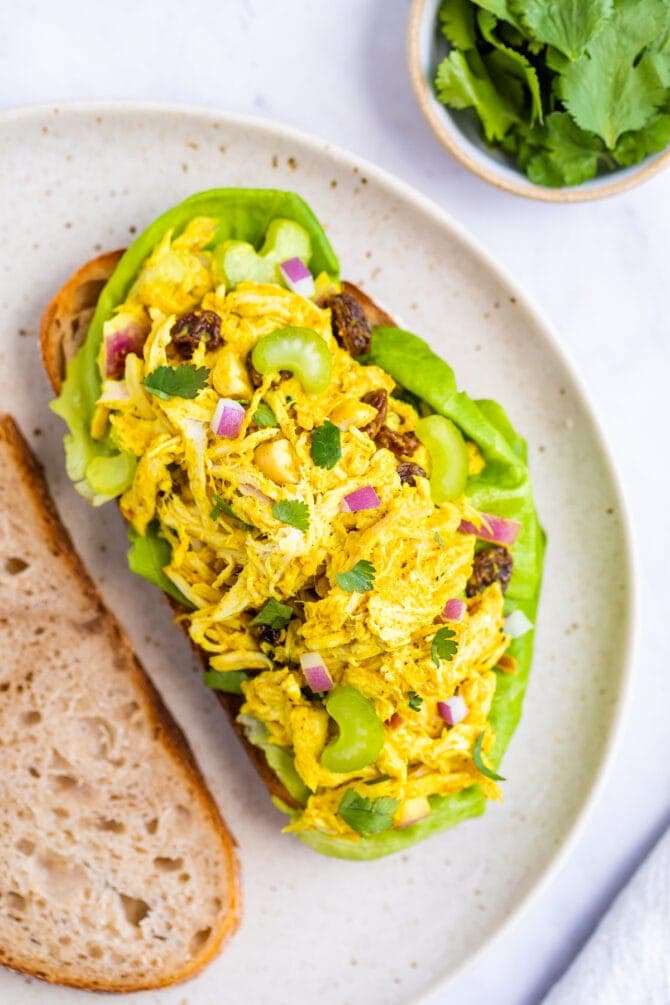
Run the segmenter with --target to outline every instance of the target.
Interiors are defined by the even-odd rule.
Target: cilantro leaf
[[[445,626],[439,629],[433,639],[431,646],[431,657],[435,665],[439,670],[440,660],[452,661],[458,649],[458,643],[454,641],[456,633],[451,629]]]
[[[279,425],[275,416],[271,408],[266,403],[261,401],[258,406],[252,417],[255,424],[260,428],[275,428]]]
[[[670,114],[659,114],[652,119],[642,130],[626,133],[620,137],[613,152],[614,159],[622,166],[632,166],[651,154],[663,150],[670,142]]]
[[[210,513],[210,519],[215,522],[218,520],[222,513],[234,519],[235,515],[229,502],[218,495],[214,493],[213,500],[213,507]]]
[[[500,775],[495,772],[484,763],[482,756],[482,746],[486,731],[482,731],[479,735],[476,741],[473,752],[473,761],[478,771],[486,777],[495,781],[506,781],[505,777]]]
[[[376,799],[369,799],[361,796],[353,789],[348,789],[343,796],[338,807],[338,813],[348,826],[364,837],[385,832],[393,826],[393,815],[400,801],[389,797],[380,797]]]
[[[149,393],[163,400],[168,400],[172,397],[179,397],[192,400],[206,385],[210,370],[206,367],[196,367],[190,364],[180,364],[175,368],[168,366],[159,366],[145,377],[144,386]]]
[[[209,670],[204,673],[204,684],[214,690],[241,695],[243,694],[241,684],[252,679],[251,675],[244,671],[236,670],[223,671]]]
[[[230,503],[226,500],[215,494],[213,498],[213,507],[210,513],[210,519],[215,522],[220,518],[221,513],[241,523],[246,530],[254,530],[253,525],[246,523],[239,517],[235,514]]]
[[[520,26],[514,9],[516,5],[514,0],[475,0],[476,6],[489,12],[502,21],[505,21],[517,28],[521,27]]]
[[[420,711],[424,700],[417,692],[413,691],[409,691],[407,694],[408,698],[408,704],[410,708],[414,711]]]
[[[349,571],[336,574],[336,580],[339,586],[344,590],[348,592],[366,592],[373,589],[376,571],[372,563],[367,560],[359,560]]]
[[[611,14],[613,7],[613,0],[525,0],[516,4],[520,17],[526,30],[537,40],[552,46],[573,60],[580,57],[593,37],[602,27]]]
[[[544,150],[531,157],[527,166],[527,174],[535,183],[551,186],[557,184],[578,184],[596,176],[600,158],[606,157],[606,153],[603,142],[598,137],[579,128],[566,112],[553,112],[547,117],[544,138]]]
[[[584,54],[565,68],[561,77],[560,97],[580,128],[600,135],[612,150],[623,133],[644,128],[667,97],[666,75],[670,73],[670,53],[652,52],[649,47],[654,43],[668,18],[666,0],[646,0],[645,4],[629,3],[619,5],[604,26],[591,40]]]
[[[251,622],[251,625],[266,625],[277,630],[285,628],[288,623],[291,619],[294,613],[291,607],[282,603],[271,597],[267,601]]]
[[[342,456],[340,431],[338,427],[327,419],[323,424],[315,429],[312,434],[310,451],[312,459],[317,466],[331,470]]]
[[[304,532],[308,530],[310,523],[309,509],[306,503],[298,500],[282,500],[275,503],[272,508],[272,515],[278,520],[286,524],[294,527]]]
[[[542,120],[543,112],[539,81],[536,70],[524,54],[500,41],[495,34],[497,23],[496,18],[486,10],[478,10],[477,22],[484,39],[497,50],[489,55],[486,61],[486,65],[496,86],[518,109],[522,114],[526,93],[530,96],[530,121]],[[515,89],[518,98],[513,97]]]
[[[457,109],[474,108],[480,117],[487,141],[501,140],[513,124],[518,121],[518,114],[514,106],[500,93],[493,83],[480,56],[477,51],[468,52],[469,62],[464,53],[454,50],[439,64],[435,84],[439,99],[446,104]]]
[[[508,155],[534,183],[547,186],[579,185],[599,174],[635,164],[670,145],[670,2],[664,0],[443,0],[436,20],[449,46],[448,57],[439,64],[435,80],[436,96],[451,109],[473,109],[487,143]],[[456,116],[454,120],[468,132],[469,116]]]
[[[439,17],[442,32],[449,43],[460,50],[474,49],[476,45],[476,38],[474,16],[475,9],[469,0],[443,0],[439,12]]]
[[[434,538],[439,547],[441,548],[445,547],[445,542],[441,535],[439,531],[434,531]]]

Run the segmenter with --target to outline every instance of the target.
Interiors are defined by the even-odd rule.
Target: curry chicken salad
[[[287,829],[326,853],[364,859],[393,851],[483,809],[486,800],[500,798],[498,763],[520,712],[530,656],[543,543],[530,492],[524,444],[495,402],[475,402],[457,390],[450,368],[417,337],[391,325],[371,328],[355,289],[339,281],[337,261],[316,219],[297,196],[260,190],[220,190],[194,197],[156,222],[125,255],[103,293],[86,344],[72,364],[61,397],[54,407],[71,425],[66,442],[68,469],[79,489],[96,505],[116,497],[131,534],[130,567],[160,585],[172,598],[178,621],[206,659],[205,684],[242,697],[236,717],[249,742],[259,748],[284,789],[275,802],[291,816]]]

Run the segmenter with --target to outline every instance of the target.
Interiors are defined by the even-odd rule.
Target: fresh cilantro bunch
[[[475,109],[487,143],[509,154],[535,184],[557,187],[580,184],[599,174],[636,164],[650,154],[664,149],[670,142],[670,2],[664,0],[443,0],[439,13],[439,26],[449,45],[449,55],[439,64],[435,84],[438,98],[451,109]]]

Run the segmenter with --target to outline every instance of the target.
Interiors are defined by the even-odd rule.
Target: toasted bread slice
[[[106,253],[90,260],[74,273],[47,307],[42,317],[40,344],[43,364],[53,388],[58,393],[69,362],[85,339],[100,293],[124,252],[120,250]]]
[[[207,963],[238,926],[239,894],[234,845],[182,733],[159,698],[120,627],[99,596],[58,517],[40,469],[10,416],[0,416],[0,855],[0,962],[40,978],[81,988],[121,991],[157,988],[189,977]]]
[[[58,394],[65,376],[67,364],[85,339],[98,296],[106,280],[112,273],[122,254],[118,251],[101,255],[83,265],[60,290],[44,312],[40,332],[41,353],[44,366],[53,390]],[[272,794],[291,807],[298,805],[269,766],[262,751],[248,742],[242,728],[236,720],[242,701],[238,696],[217,692],[218,700],[226,712],[255,768]],[[393,319],[356,285],[345,281],[342,285],[345,291],[355,297],[362,308],[371,327],[394,324]],[[208,666],[207,655],[198,651],[204,668]],[[182,613],[179,604],[169,601],[176,613]]]

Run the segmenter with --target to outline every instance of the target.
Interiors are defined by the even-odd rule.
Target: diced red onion
[[[300,655],[300,665],[308,685],[313,692],[322,692],[329,691],[333,686],[333,681],[325,664],[321,655],[317,652],[304,653]]]
[[[459,532],[466,534],[473,534],[481,539],[504,545],[514,545],[522,525],[517,521],[483,513],[481,515],[483,521],[481,526],[477,527],[470,521],[462,520],[458,528]]]
[[[437,704],[438,713],[448,726],[454,726],[463,720],[468,715],[468,707],[463,699],[459,694],[446,701],[439,701]]]
[[[109,378],[117,378],[124,374],[126,356],[133,351],[139,355],[146,339],[146,333],[140,325],[134,322],[129,322],[125,327],[110,334],[105,337],[105,375]]]
[[[272,503],[272,499],[255,486],[249,483],[240,483],[239,490],[240,494],[254,497],[260,501],[268,503]]]
[[[450,599],[447,602],[442,613],[442,618],[446,620],[460,621],[464,617],[466,609],[465,601],[461,599]]]
[[[516,609],[505,618],[504,625],[505,633],[512,639],[518,638],[524,635],[534,627],[532,623],[521,609]]]
[[[312,274],[299,257],[295,257],[281,263],[279,266],[280,272],[286,285],[290,290],[303,296],[309,298],[313,296],[315,291],[315,287]]]
[[[210,424],[212,430],[216,435],[234,440],[239,434],[245,417],[245,408],[236,400],[221,397],[218,402]]]
[[[364,510],[375,509],[382,504],[375,490],[372,486],[364,486],[344,496],[341,503],[341,510],[344,512],[356,512]]]

